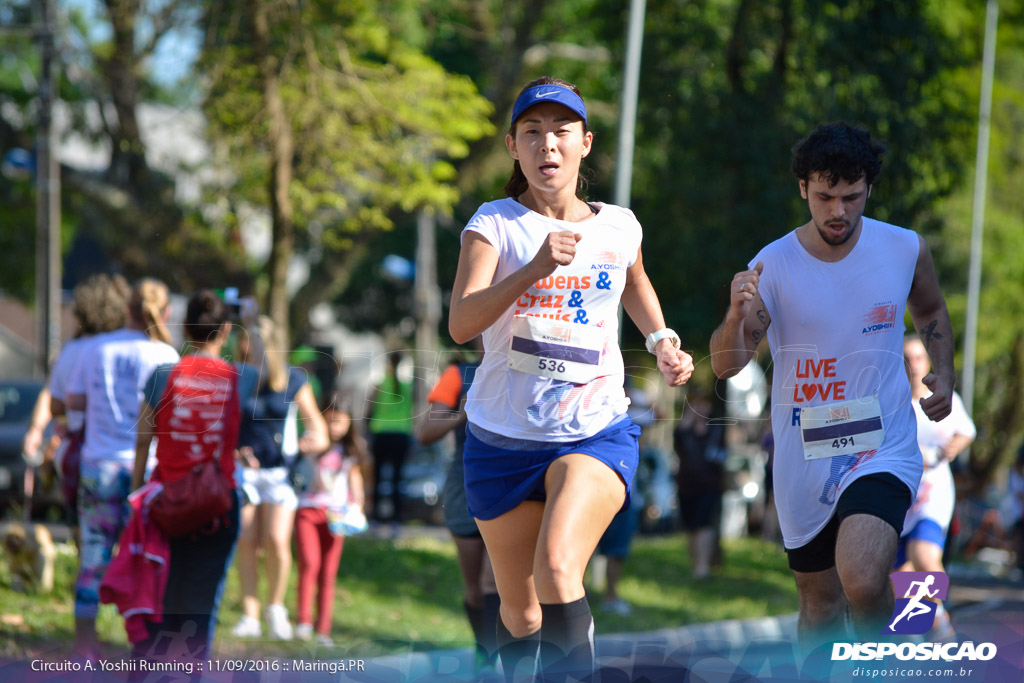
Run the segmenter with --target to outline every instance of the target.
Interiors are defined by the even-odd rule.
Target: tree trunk
[[[112,152],[108,172],[113,181],[122,187],[139,190],[149,183],[149,170],[145,157],[145,149],[141,139],[136,110],[140,91],[138,73],[140,69],[135,43],[135,26],[139,8],[139,0],[105,0],[113,31],[112,39],[114,46],[109,58],[100,60],[100,68],[108,86],[117,119],[117,126],[112,132]]]
[[[294,252],[295,236],[292,205],[289,196],[294,148],[291,124],[287,118],[279,88],[278,62],[271,52],[270,31],[265,2],[251,0],[245,5],[253,31],[253,48],[260,77],[264,103],[269,121],[268,140],[270,148],[270,165],[268,181],[268,191],[272,216],[272,242],[269,266],[270,282],[267,297],[267,309],[271,318],[287,333],[289,322],[289,301],[286,285],[288,268]]]

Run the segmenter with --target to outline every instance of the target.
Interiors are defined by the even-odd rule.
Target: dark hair
[[[522,171],[519,160],[515,160],[512,173],[504,188],[506,196],[516,198],[526,192],[529,186],[528,181]],[[529,88],[540,85],[558,85],[569,89],[582,99],[582,95],[576,85],[564,80],[548,76],[543,76],[530,82],[523,87],[517,97]],[[582,163],[578,178],[577,195],[583,198],[589,183],[584,171],[584,167]],[[515,138],[516,124],[514,122],[507,133]],[[589,129],[586,121],[583,121],[583,130],[585,134]]]
[[[865,129],[854,127],[842,122],[819,125],[810,135],[797,143],[793,148],[792,170],[798,179],[807,181],[812,174],[819,174],[832,188],[842,179],[852,183],[864,178],[868,186],[872,186],[882,170],[882,156],[885,151],[884,145],[871,139],[870,133]]]
[[[195,293],[188,301],[185,319],[185,333],[189,340],[202,344],[210,342],[229,319],[229,309],[222,299],[213,291],[209,289],[204,289]]]
[[[350,418],[349,428],[346,434],[341,438],[340,443],[344,450],[346,456],[353,457],[359,465],[369,463],[369,450],[367,442],[361,432],[358,421],[354,418],[349,397],[341,394],[335,394],[326,412],[325,418],[329,420],[329,413],[338,412],[347,414]]]
[[[131,288],[126,279],[120,275],[97,274],[92,276],[74,288],[74,314],[79,326],[76,337],[87,336],[118,329],[125,325],[127,313],[127,304],[131,294]]]

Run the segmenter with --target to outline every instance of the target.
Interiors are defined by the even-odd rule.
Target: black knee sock
[[[497,607],[499,603],[497,594],[488,594],[483,596],[483,605],[479,607],[474,607],[464,600],[464,608],[474,634],[475,642],[475,655],[476,665],[493,665],[497,656],[495,638],[496,640],[496,630],[492,625],[496,624],[497,614]],[[489,609],[488,600],[493,597],[493,609]]]
[[[539,655],[540,635],[540,630],[521,638],[516,638],[510,633],[499,615],[496,621],[496,642],[506,682],[511,683],[517,680],[533,681],[536,662]],[[519,668],[519,677],[515,676]]]
[[[500,598],[498,593],[488,593],[483,595],[482,617],[481,622],[484,626],[481,633],[477,637],[477,645],[481,648],[487,664],[494,666],[498,657],[496,637],[496,629],[489,626],[499,620]]]
[[[586,596],[570,603],[558,604],[542,604],[541,659],[545,681],[563,681],[569,674],[575,679],[586,680],[593,676],[595,655],[593,620]]]
[[[479,648],[483,632],[485,628],[483,620],[483,608],[471,606],[468,602],[464,600],[464,608],[469,622],[474,635],[475,641]]]

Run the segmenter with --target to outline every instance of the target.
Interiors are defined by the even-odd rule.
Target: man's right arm
[[[712,335],[710,343],[712,367],[717,377],[723,379],[734,376],[750,361],[769,327],[771,319],[758,290],[760,276],[763,271],[763,262],[758,262],[753,269],[736,274],[730,286],[730,306],[724,320]]]

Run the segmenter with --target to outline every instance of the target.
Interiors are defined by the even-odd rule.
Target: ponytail
[[[145,332],[150,339],[170,344],[172,340],[169,331],[164,322],[164,314],[169,304],[169,292],[167,286],[162,282],[153,278],[144,278],[137,282],[133,289],[129,305],[129,312],[133,323]]]

